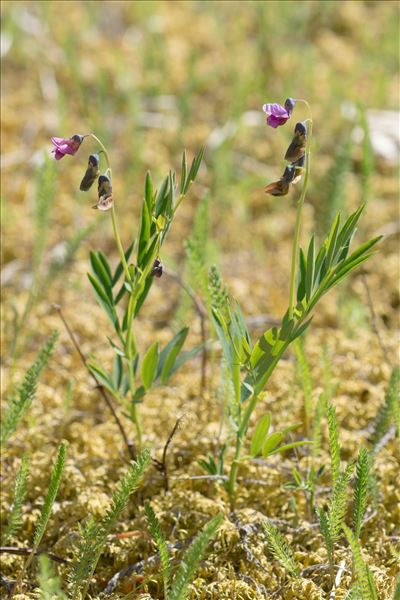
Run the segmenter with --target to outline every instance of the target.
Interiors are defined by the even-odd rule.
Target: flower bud
[[[287,150],[284,159],[292,163],[297,161],[302,158],[305,154],[306,149],[307,131],[305,126],[302,122],[298,122],[295,127],[294,136]]]
[[[89,156],[88,162],[88,166],[83,178],[80,184],[80,191],[88,191],[98,176],[99,172],[99,154],[93,154]]]
[[[150,275],[159,278],[162,276],[163,272],[163,267],[161,261],[158,259],[157,258],[154,262],[152,270],[150,273]]]
[[[100,175],[98,179],[98,203],[91,208],[98,209],[102,211],[107,211],[111,209],[113,205],[112,187],[110,179],[105,175]]]

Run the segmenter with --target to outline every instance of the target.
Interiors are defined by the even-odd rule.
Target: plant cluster
[[[373,477],[373,457],[382,439],[392,429],[399,436],[398,370],[394,370],[385,402],[377,417],[371,438],[372,452],[361,447],[356,463],[342,464],[338,422],[332,400],[334,390],[326,360],[324,389],[314,407],[312,396],[313,385],[302,339],[322,297],[368,259],[380,238],[376,237],[351,250],[351,245],[364,205],[344,219],[337,212],[324,240],[318,245],[314,234],[305,248],[300,246],[302,214],[309,179],[313,120],[308,102],[288,98],[284,104],[264,104],[268,124],[275,129],[291,120],[297,105],[304,104],[309,112],[308,118],[295,124],[293,138],[284,156],[287,165],[279,180],[266,186],[265,192],[274,196],[285,196],[294,184],[303,180],[297,206],[290,275],[288,279],[288,306],[280,322],[253,339],[238,301],[230,296],[216,265],[208,270],[204,256],[207,245],[207,199],[203,200],[194,232],[185,245],[192,285],[202,298],[210,316],[210,335],[216,335],[222,349],[221,372],[227,376],[226,396],[224,401],[225,435],[217,454],[199,462],[209,475],[222,480],[233,513],[237,504],[239,470],[246,461],[265,460],[276,454],[303,452],[310,460],[306,474],[297,464],[292,470],[293,481],[286,488],[305,492],[309,517],[317,520],[326,550],[333,591],[335,587],[335,553],[338,539],[345,536],[353,557],[354,584],[347,597],[376,600],[377,593],[372,574],[362,557],[361,534]],[[202,149],[189,165],[184,151],[179,178],[170,170],[156,190],[150,172],[146,176],[137,235],[125,247],[119,232],[109,151],[93,133],[65,138],[52,137],[54,160],[78,153],[87,138],[97,144],[97,152],[91,153],[79,188],[87,193],[97,180],[97,201],[92,207],[110,215],[119,261],[114,269],[102,250],[91,251],[89,280],[98,302],[112,325],[114,337],[108,339],[114,354],[112,368],[95,358],[86,360],[61,314],[73,342],[112,411],[133,460],[112,496],[107,514],[101,521],[90,517],[80,528],[68,579],[68,592],[71,598],[84,598],[88,595],[96,567],[110,534],[151,462],[167,476],[164,456],[178,421],[167,443],[162,464],[154,459],[144,446],[139,407],[153,385],[164,385],[178,368],[204,348],[205,343],[186,352],[182,351],[189,329],[186,325],[161,349],[156,338],[142,355],[138,351],[136,321],[155,280],[163,276],[161,252],[179,207],[197,176],[203,159]],[[191,542],[174,574],[169,547],[153,508],[148,501],[144,505],[150,533],[158,550],[165,600],[182,600],[188,597],[191,582],[210,541],[216,534],[223,518],[220,514],[210,520]],[[293,345],[304,396],[303,421],[275,428],[273,411],[262,409],[262,415],[254,420],[256,409],[267,401],[266,385],[288,348]],[[52,352],[57,335],[53,334],[9,401],[1,428],[1,444],[6,445],[34,397],[38,378]],[[24,567],[9,591],[10,598],[21,589],[24,575],[37,554],[55,501],[66,461],[67,445],[62,441],[56,458],[43,508],[33,536],[33,544]],[[20,529],[29,476],[29,458],[25,455],[15,479],[14,499],[2,543],[13,540]],[[287,540],[269,518],[262,524],[269,550],[293,578],[301,576],[301,569]],[[322,442],[322,421],[326,415],[330,456],[331,491],[325,506],[316,501],[316,487],[326,468],[317,461]],[[40,556],[39,581],[43,598],[66,596],[46,557]],[[129,441],[119,416],[119,412],[130,419],[136,430],[135,442]],[[345,522],[350,506],[353,514],[351,529]],[[192,295],[191,287],[182,285]],[[349,490],[353,481],[352,498]]]

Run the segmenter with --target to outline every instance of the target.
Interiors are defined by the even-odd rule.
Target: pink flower
[[[295,100],[289,97],[285,102],[284,106],[276,103],[269,103],[263,105],[263,110],[267,115],[267,124],[276,129],[279,126],[284,125],[291,115],[295,104]]]
[[[76,134],[69,138],[61,138],[55,137],[51,138],[52,143],[54,146],[53,151],[55,160],[59,160],[64,157],[65,154],[73,155],[77,152],[84,138],[85,137],[80,135]]]

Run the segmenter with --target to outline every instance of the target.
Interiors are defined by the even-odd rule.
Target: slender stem
[[[124,271],[126,277],[129,282],[132,280],[125,257],[125,256],[120,236],[116,220],[116,214],[115,210],[114,205],[112,205],[111,212],[112,223],[114,235],[116,242],[119,254]],[[112,180],[112,173],[111,164],[108,152],[106,148],[99,138],[95,134],[91,133],[88,135],[97,142],[104,153],[107,165],[107,170],[109,174],[110,180]]]
[[[131,441],[129,441],[128,437],[110,399],[104,389],[104,388],[89,368],[85,357],[72,330],[71,330],[59,305],[54,305],[54,307],[57,311],[64,325],[72,343],[80,357],[82,363],[88,371],[95,382],[102,396],[111,412],[127,448],[129,455],[132,460],[136,460],[136,451]]]
[[[293,316],[295,304],[295,291],[296,277],[298,258],[300,235],[302,210],[304,203],[307,187],[310,170],[310,159],[311,153],[310,148],[312,136],[312,117],[308,121],[309,124],[307,134],[306,157],[306,166],[302,189],[300,197],[297,206],[295,226],[292,253],[292,257],[290,281],[289,308],[289,318],[293,320]],[[299,100],[306,104],[311,112],[309,105],[305,100]]]

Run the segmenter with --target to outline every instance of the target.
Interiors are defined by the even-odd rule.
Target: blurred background
[[[54,301],[74,309],[70,312],[89,337],[97,338],[97,323],[105,321],[93,298],[86,277],[89,248],[101,248],[113,262],[116,252],[109,216],[92,211],[96,191],[86,194],[78,190],[89,153],[97,148],[87,140],[77,155],[57,162],[50,160],[50,137],[94,132],[108,146],[113,168],[114,195],[124,244],[128,246],[136,229],[146,170],[150,169],[157,184],[170,168],[179,170],[184,147],[191,158],[204,144],[205,158],[197,182],[179,213],[162,257],[168,266],[185,273],[184,239],[189,237],[202,204],[208,205],[197,219],[205,230],[204,263],[218,262],[231,292],[239,298],[246,316],[267,314],[279,317],[286,308],[291,245],[298,189],[282,199],[264,195],[264,185],[280,177],[284,165],[283,156],[291,138],[293,121],[276,131],[266,126],[262,106],[264,102],[283,102],[287,96],[307,99],[313,110],[314,131],[311,179],[305,210],[303,239],[316,229],[319,238],[326,233],[337,209],[347,213],[363,201],[369,203],[358,233],[360,242],[372,235],[386,234],[378,254],[367,266],[376,312],[390,335],[398,306],[398,167],[399,147],[397,34],[398,30],[398,6],[389,2],[3,2],[2,7],[2,158],[3,244],[2,265],[4,345],[9,349],[23,330],[35,347],[35,337],[51,328],[51,306]],[[354,338],[370,321],[363,285],[355,278],[321,305],[316,324],[343,328]],[[163,279],[163,285],[154,287],[147,314],[149,328],[173,317],[176,326],[189,317],[175,284]],[[295,120],[308,117],[304,106],[296,105]]]

